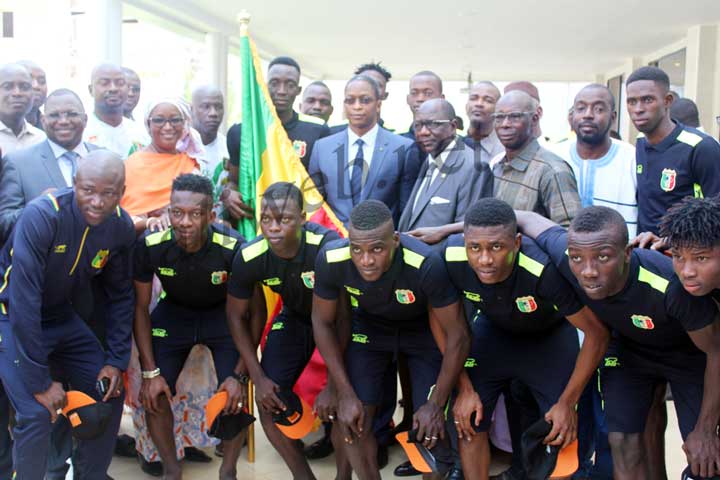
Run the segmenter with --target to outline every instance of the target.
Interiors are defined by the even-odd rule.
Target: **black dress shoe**
[[[389,455],[387,446],[378,446],[377,453],[377,460],[378,468],[381,470],[387,466],[389,461]]]
[[[114,449],[114,454],[118,456],[123,457],[133,458],[137,455],[135,439],[129,435],[123,434],[116,437],[116,443]]]
[[[163,474],[163,470],[162,463],[158,461],[154,462],[147,462],[138,452],[137,456],[140,463],[141,469],[143,472],[151,476],[157,477],[161,477]]]
[[[184,450],[185,458],[188,462],[203,463],[208,463],[212,462],[212,458],[200,449],[193,447],[185,447]]]
[[[464,480],[464,477],[463,472],[461,468],[456,466],[453,466],[448,472],[447,476],[444,478],[447,480]]]
[[[320,459],[325,458],[332,454],[334,450],[331,439],[329,435],[324,435],[324,436],[303,450],[304,454],[307,459]]]
[[[410,461],[406,461],[395,468],[394,473],[395,476],[401,477],[418,476],[423,474],[415,469],[412,465]]]

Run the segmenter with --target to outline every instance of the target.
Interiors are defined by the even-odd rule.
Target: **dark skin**
[[[654,145],[658,144],[671,133],[675,126],[670,117],[670,108],[673,98],[668,89],[651,80],[638,80],[627,85],[626,89],[627,93],[626,102],[628,113],[634,125],[639,131],[644,133],[649,144]]]
[[[126,118],[133,119],[133,111],[137,106],[140,98],[141,90],[141,80],[136,72],[128,68],[124,68],[128,90],[127,99],[123,108],[123,113]]]
[[[377,123],[380,117],[381,104],[382,104],[371,85],[366,80],[358,79],[347,84],[345,88],[343,105],[345,115],[349,123],[348,127],[358,136],[362,136],[373,128]]]
[[[444,98],[442,91],[442,84],[436,77],[429,75],[415,75],[410,79],[409,86],[409,92],[406,98],[407,103],[414,115],[422,103],[433,98]]]
[[[508,116],[502,120],[496,119],[494,123],[498,138],[505,148],[507,160],[511,160],[535,139],[532,131],[537,127],[539,120],[539,115],[534,107],[532,98],[524,92],[516,90],[503,95],[496,105],[495,114],[502,114]],[[521,116],[515,119],[511,118],[513,114]]]
[[[241,299],[228,294],[227,315],[230,330],[238,350],[248,368],[248,372],[255,386],[255,393],[263,428],[272,445],[282,457],[295,479],[316,479],[298,443],[284,435],[273,422],[272,414],[286,410],[286,406],[279,398],[280,387],[265,374],[257,357],[257,349],[260,339],[259,335],[253,335],[253,331],[262,332],[263,324],[253,325],[247,314],[250,302],[246,299]],[[263,236],[267,241],[273,253],[283,259],[292,259],[298,254],[301,243],[302,226],[305,222],[305,213],[295,201],[290,199],[262,199],[261,206],[260,224]]]
[[[583,159],[588,160],[602,158],[610,149],[612,142],[609,134],[611,126],[617,116],[617,112],[613,111],[611,97],[607,89],[595,86],[589,86],[584,88],[576,95],[573,106],[568,116],[571,129],[577,134],[577,141],[576,146],[578,155]]]
[[[571,269],[588,296],[601,300],[620,292],[628,280],[630,249],[624,245],[624,238],[619,226],[594,233],[568,232],[568,251]],[[720,384],[718,380],[720,369],[720,318],[716,318],[712,325],[687,333],[695,345],[707,355],[704,393],[699,417],[694,430],[688,436],[682,448],[695,475],[710,476],[720,473],[720,444],[716,432],[720,410]],[[621,480],[639,479],[646,480],[657,478],[658,473],[651,473],[658,467],[650,465],[648,447],[642,433],[629,434],[610,431],[609,437],[614,463],[614,478]],[[538,215],[528,212],[518,212],[518,224],[530,237],[535,237],[556,224]]]
[[[327,122],[333,112],[332,99],[331,93],[329,89],[319,84],[312,84],[305,88],[300,109],[302,113],[320,118]]]
[[[222,123],[224,115],[224,98],[221,91],[215,87],[210,86],[198,87],[193,93],[192,98],[192,119],[193,127],[200,133],[203,144],[207,145],[213,142],[217,138],[218,130]]]
[[[456,130],[457,123],[454,118],[451,118],[448,111],[443,104],[445,101],[441,99],[431,99],[421,105],[415,115],[414,126],[416,141],[424,152],[431,154],[434,158],[438,157],[454,139]],[[432,122],[439,122],[433,125]]]
[[[470,127],[467,134],[476,141],[479,141],[491,134],[494,129],[494,123],[491,116],[495,111],[496,105],[501,95],[498,89],[489,83],[479,82],[471,88],[466,105],[466,112],[470,121]]]
[[[124,167],[121,158],[111,153],[103,150],[92,152],[78,162],[78,167],[75,178],[75,196],[77,206],[87,224],[91,227],[99,225],[115,212],[125,189]],[[63,408],[66,404],[66,395],[61,383],[57,382],[52,382],[50,387],[44,392],[34,394],[35,399],[49,411],[53,423],[58,417],[57,410]],[[110,365],[104,365],[98,373],[97,380],[109,379],[109,387],[102,401],[106,401],[120,396],[123,388],[122,375],[119,369]]]
[[[293,107],[295,99],[301,92],[301,88],[299,84],[300,76],[300,72],[293,66],[279,64],[275,64],[268,70],[267,77],[267,85],[269,93],[278,115],[282,123],[286,123],[290,121],[293,115]]]
[[[173,429],[174,423],[171,405],[172,393],[162,374],[151,379],[143,379],[140,394],[140,400],[147,413],[146,419],[151,436],[160,453],[166,478],[181,478],[181,467],[176,457]],[[212,207],[212,199],[201,193],[186,191],[173,191],[171,195],[170,212],[170,221],[174,231],[176,244],[187,253],[196,253],[208,242],[208,227],[215,217]],[[150,304],[152,293],[152,282],[143,282],[135,281],[136,303],[133,330],[143,371],[150,371],[156,368],[152,347]],[[226,391],[229,396],[223,411],[227,414],[236,414],[241,410],[240,405],[247,403],[247,387],[240,384],[234,377],[228,377],[218,386],[218,391]],[[243,436],[239,434],[235,439],[223,442],[224,454],[220,472],[220,479],[233,479],[236,475],[236,465],[240,452]],[[235,367],[235,373],[241,373],[244,369],[241,359]]]
[[[325,359],[338,396],[338,418],[340,427],[347,446],[347,452],[353,469],[360,479],[380,479],[379,470],[377,466],[377,443],[370,427],[376,410],[375,406],[362,404],[350,383],[345,369],[341,346],[334,327],[338,306],[338,300],[326,300],[314,295],[313,302],[313,327],[318,348]],[[431,328],[441,349],[446,351],[436,385],[427,402],[418,409],[413,418],[413,426],[428,448],[433,448],[439,438],[444,438],[444,406],[460,372],[469,348],[467,328],[462,317],[460,303],[456,302],[448,307],[440,308],[428,307]],[[367,231],[355,230],[351,225],[349,231],[351,258],[358,272],[366,282],[377,282],[390,267],[399,244],[399,235],[394,231],[392,222],[387,222],[375,229]]]
[[[607,347],[609,336],[608,331],[588,308],[585,307],[576,313],[567,317],[569,322],[585,333],[586,337],[577,359],[576,365],[565,389],[556,402],[545,415],[545,420],[553,426],[544,440],[546,444],[563,447],[573,442],[577,436],[577,418],[575,407],[583,390],[601,359]],[[491,285],[505,281],[512,273],[521,244],[521,236],[514,225],[488,227],[466,226],[464,230],[465,234],[465,245],[469,264],[482,283]],[[463,372],[458,386],[459,394],[454,410],[456,417],[459,437],[468,441],[459,444],[464,471],[469,478],[487,478],[490,458],[487,432],[476,434],[470,420],[472,413],[476,415],[475,426],[482,420],[482,404],[467,375]]]
[[[94,100],[94,112],[100,120],[114,127],[119,126],[122,122],[125,104],[127,100],[128,90],[127,80],[124,72],[121,67],[113,64],[102,64],[94,68],[91,77],[91,83],[88,87],[89,92]]]
[[[53,95],[47,99],[45,107],[45,113],[42,118],[43,127],[49,139],[67,150],[71,151],[79,145],[82,140],[82,135],[87,123],[87,118],[82,103],[72,95]]]
[[[380,100],[386,100],[388,96],[387,87],[387,79],[380,72],[373,70],[366,70],[359,73],[375,80],[380,90]]]
[[[0,121],[12,130],[16,136],[21,133],[25,122],[25,117],[32,107],[33,92],[32,87],[32,80],[30,75],[26,68],[17,64],[8,64],[0,67]]]

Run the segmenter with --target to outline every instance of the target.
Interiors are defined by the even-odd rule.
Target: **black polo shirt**
[[[400,234],[400,245],[395,252],[390,268],[376,282],[367,282],[362,279],[351,259],[349,240],[345,239],[334,241],[323,248],[316,261],[316,277],[315,294],[324,299],[336,300],[342,290],[348,291],[355,318],[384,327],[418,330],[427,328],[429,305],[438,308],[449,306],[459,300],[457,294],[449,280],[445,266],[438,254],[424,243],[405,234]]]
[[[698,352],[687,333],[711,325],[717,314],[717,308],[710,296],[694,297],[687,292],[674,274],[671,260],[660,252],[644,249],[632,250],[628,281],[620,292],[604,300],[593,300],[588,297],[570,270],[567,248],[567,233],[562,227],[552,227],[537,238],[538,245],[545,250],[563,275],[575,289],[581,301],[592,309],[601,320],[609,326],[623,343],[654,358],[659,358],[671,351]]]
[[[465,247],[463,233],[450,236],[443,252],[450,278],[456,289],[465,296],[465,305],[472,305],[473,311],[466,311],[467,318],[470,322],[477,312],[481,313],[497,326],[514,334],[533,334],[551,329],[566,317],[575,314],[583,307],[572,288],[557,270],[549,258],[532,239],[523,236],[521,247],[515,259],[512,272],[507,279],[497,284],[483,284],[469,264]]]
[[[164,295],[175,304],[194,309],[204,309],[213,307],[225,302],[227,291],[227,282],[231,272],[233,259],[244,239],[237,232],[222,225],[214,223],[208,226],[208,237],[204,246],[197,252],[189,253],[177,245],[173,229],[152,233],[147,231],[138,239],[134,253],[134,279],[139,282],[151,282],[153,274],[157,275],[163,287]]]
[[[228,286],[228,293],[236,298],[247,299],[251,298],[256,283],[261,283],[282,297],[284,314],[311,323],[312,297],[315,280],[315,260],[321,248],[329,242],[339,238],[338,233],[314,223],[308,222],[302,226],[300,249],[293,259],[283,259],[274,254],[269,244],[262,235],[242,246],[233,263],[232,276]]]
[[[638,138],[636,146],[638,214],[638,233],[648,231],[657,234],[660,221],[667,209],[686,196],[708,197],[720,194],[720,144],[706,134],[677,122],[676,127],[666,138],[656,145],[650,145],[646,138]]]
[[[305,167],[307,169],[314,144],[319,139],[330,135],[330,129],[322,119],[304,114],[299,114],[293,111],[293,115],[289,122],[282,124],[289,137],[297,154]],[[241,123],[232,125],[227,133],[227,145],[230,164],[234,166],[239,166],[241,133]]]

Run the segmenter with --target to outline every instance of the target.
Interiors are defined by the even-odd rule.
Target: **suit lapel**
[[[361,200],[365,200],[368,199],[374,187],[379,174],[382,172],[384,161],[388,152],[388,140],[385,135],[383,128],[379,128],[378,131],[370,165],[367,177],[361,193]]]
[[[66,182],[59,167],[57,159],[56,159],[48,141],[46,140],[43,145],[44,148],[41,149],[40,154],[42,158],[42,162],[53,184],[57,188],[63,188],[67,186]]]
[[[435,180],[430,185],[430,186],[417,202],[416,208],[413,209],[413,215],[411,220],[411,224],[414,222],[440,188],[445,182],[449,173],[455,171],[457,162],[461,158],[458,152],[453,149],[440,170],[437,174]],[[427,171],[427,160],[425,163],[425,171]]]

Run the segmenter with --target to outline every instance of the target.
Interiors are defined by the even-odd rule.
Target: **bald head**
[[[443,120],[453,120],[455,117],[455,112],[453,106],[447,100],[440,98],[436,98],[425,101],[419,108],[416,113],[422,113],[426,115],[432,115],[434,119]]]
[[[222,123],[224,115],[224,98],[220,89],[213,85],[202,85],[193,90],[192,95],[192,120],[193,126],[201,135],[202,140],[205,145],[212,143],[217,137],[219,128]]]
[[[45,71],[37,64],[29,60],[23,60],[18,62],[18,63],[26,68],[31,75],[33,91],[33,110],[39,109],[45,102],[47,94],[47,80]]]
[[[539,103],[540,99],[539,93],[537,87],[529,81],[517,81],[511,82],[504,88],[504,93],[506,94],[513,91],[522,91],[526,93],[534,99]]]
[[[698,106],[692,100],[685,98],[678,98],[671,103],[670,112],[671,118],[672,118],[688,126],[695,128],[700,126]]]
[[[93,177],[102,178],[124,186],[125,176],[125,170],[124,163],[121,157],[115,153],[105,149],[98,149],[90,152],[85,156],[79,159],[76,174],[79,177]]]
[[[497,103],[497,109],[504,108],[509,106],[514,108],[518,111],[530,111],[534,113],[537,108],[538,104],[537,100],[535,99],[527,93],[521,90],[513,90],[504,94]]]
[[[589,94],[596,94],[602,97],[606,102],[611,111],[614,111],[616,107],[614,96],[608,87],[604,85],[596,83],[592,83],[582,88],[576,95],[574,102],[576,103],[585,96]]]
[[[29,71],[23,66],[19,64],[5,64],[0,67],[0,120],[7,126],[11,128],[16,135],[21,133],[24,122],[24,117],[29,112],[32,107],[33,96],[32,81]]]
[[[92,70],[91,77],[91,83],[89,87],[90,94],[94,97],[96,113],[104,114],[123,114],[128,94],[128,86],[126,74],[121,66],[110,63],[104,63],[97,66]]]
[[[125,191],[125,172],[123,160],[116,154],[107,150],[101,149],[93,151],[78,161],[78,167],[74,179],[74,189],[77,206],[87,223],[91,226],[95,226],[104,222],[110,215],[114,214]]]

